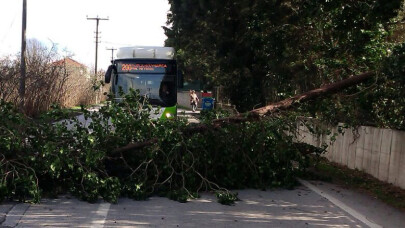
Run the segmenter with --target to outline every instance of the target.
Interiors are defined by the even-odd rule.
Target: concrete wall
[[[388,182],[405,189],[405,131],[401,131],[389,129],[384,129],[372,127],[360,127],[357,131],[352,129],[345,129],[344,135],[338,134],[334,143],[331,143],[329,136],[322,135],[320,136],[313,135],[306,126],[300,126],[298,132],[300,141],[316,146],[320,146],[325,142],[329,146],[325,155],[328,160],[344,165],[352,169],[357,169],[368,173],[382,181]],[[331,128],[332,133],[338,133],[338,127]]]

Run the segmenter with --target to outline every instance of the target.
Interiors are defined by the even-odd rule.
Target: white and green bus
[[[133,47],[125,47],[118,49],[117,57],[107,71],[105,77],[105,83],[111,83],[111,90],[117,100],[123,99],[118,94],[120,86],[124,93],[128,93],[130,88],[135,90],[139,90],[142,95],[148,98],[149,102],[155,109],[151,114],[151,118],[162,119],[171,119],[176,117],[177,113],[177,90],[179,79],[177,69],[177,64],[174,58],[174,49],[170,47],[150,47],[137,46]],[[160,110],[156,109],[160,106]]]

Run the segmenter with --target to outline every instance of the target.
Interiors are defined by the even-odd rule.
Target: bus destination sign
[[[120,65],[122,66],[118,68],[120,69],[124,72],[154,72],[158,73],[161,72],[165,72],[166,67],[167,69],[167,64],[149,64],[131,63],[125,63]]]

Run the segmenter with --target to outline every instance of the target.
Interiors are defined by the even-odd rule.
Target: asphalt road
[[[237,191],[241,200],[233,206],[227,206],[217,203],[214,195],[210,193],[203,193],[201,198],[192,200],[186,203],[181,203],[160,197],[153,197],[146,201],[136,201],[125,198],[120,198],[117,204],[110,204],[102,201],[92,204],[78,200],[69,196],[62,196],[57,199],[43,199],[40,204],[23,204],[3,203],[0,208],[2,213],[2,227],[405,227],[405,214],[389,207],[377,200],[334,185],[321,182],[308,182],[304,181],[302,185],[293,190],[278,189],[265,191],[253,190],[249,189]]]

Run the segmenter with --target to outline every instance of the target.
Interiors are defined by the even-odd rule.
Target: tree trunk
[[[300,103],[319,97],[329,94],[332,94],[343,90],[349,87],[360,83],[367,80],[376,74],[373,72],[367,72],[359,75],[353,76],[343,80],[330,84],[321,87],[295,96],[264,107],[253,110],[249,112],[253,114],[263,115],[270,114],[279,110],[284,110],[290,108],[293,104]]]
[[[337,82],[326,85],[321,87],[283,100],[266,106],[261,108],[256,109],[249,111],[247,117],[241,115],[225,118],[217,119],[212,122],[217,126],[224,122],[233,122],[231,123],[243,122],[249,120],[257,119],[263,116],[272,114],[281,110],[285,110],[293,107],[294,104],[300,103],[330,94],[334,94],[347,88],[358,84],[367,80],[375,76],[375,72],[368,72],[359,74]]]

